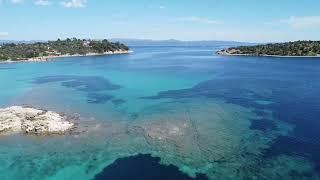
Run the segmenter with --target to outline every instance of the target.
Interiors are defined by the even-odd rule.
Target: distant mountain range
[[[256,43],[251,43],[232,41],[217,41],[213,40],[205,41],[184,41],[172,39],[166,40],[160,40],[140,39],[110,39],[110,41],[118,41],[125,44],[129,46],[229,46],[256,45]]]
[[[115,42],[119,41],[120,42],[129,46],[226,46],[228,47],[233,46],[252,45],[256,45],[256,43],[239,42],[235,41],[216,41],[212,40],[208,41],[182,41],[173,39],[165,40],[161,40],[141,39],[109,39],[110,41]],[[37,42],[47,42],[43,40],[22,41],[12,40],[0,40],[0,44],[9,43],[24,43],[29,44]]]
[[[46,42],[48,41],[40,40],[29,40],[31,41],[23,40],[20,41],[16,40],[0,40],[0,44],[13,43],[17,43],[15,44],[20,43],[31,44],[37,42]]]

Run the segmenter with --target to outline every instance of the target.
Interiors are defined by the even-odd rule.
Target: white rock
[[[21,132],[29,134],[59,134],[64,133],[74,127],[74,124],[66,120],[66,118],[57,113],[50,111],[41,110],[32,108],[28,108],[19,106],[13,106],[8,108],[0,109],[0,134],[9,133],[17,133]]]

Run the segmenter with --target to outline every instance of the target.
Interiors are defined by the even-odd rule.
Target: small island
[[[251,46],[243,46],[227,48],[217,52],[218,55],[242,56],[262,56],[283,57],[320,57],[320,41],[294,41],[296,42],[276,43],[259,45]]]
[[[129,47],[121,43],[117,42],[111,42],[105,39],[103,40],[94,40],[86,39],[68,38],[64,40],[59,39],[55,41],[42,42],[30,43],[8,43],[0,45],[0,63],[5,61],[9,62],[26,61],[46,61],[51,58],[61,57],[78,56],[91,56],[95,55],[118,54],[124,54],[129,53]]]
[[[4,108],[0,108],[0,135],[4,135],[20,133],[25,134],[40,135],[64,134],[73,129],[75,125],[70,121],[71,119],[55,112],[28,107],[16,106]]]

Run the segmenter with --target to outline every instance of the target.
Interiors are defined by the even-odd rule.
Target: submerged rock
[[[5,134],[20,133],[41,135],[56,134],[64,134],[70,130],[74,127],[74,123],[68,121],[66,117],[54,112],[26,107],[16,106],[0,109],[0,134]]]

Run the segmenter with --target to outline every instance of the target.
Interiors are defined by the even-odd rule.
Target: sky
[[[119,1],[115,0],[0,0],[0,39],[5,40],[52,40],[70,37],[99,39],[106,38],[128,38],[161,40],[166,39],[193,40],[217,40],[255,42],[273,42],[303,40],[320,40],[320,0],[123,0]]]

